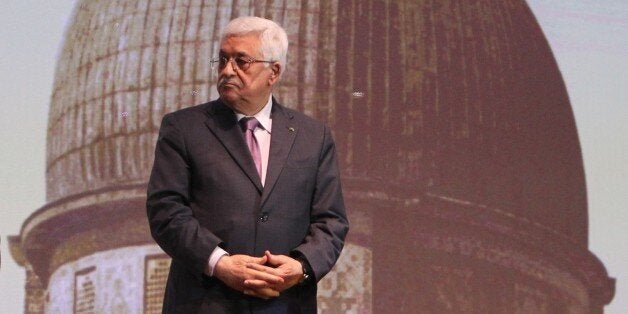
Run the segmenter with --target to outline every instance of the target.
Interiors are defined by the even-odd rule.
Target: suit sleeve
[[[331,270],[340,255],[349,226],[346,215],[334,142],[329,128],[324,127],[324,137],[316,177],[315,189],[313,194],[310,215],[310,225],[308,233],[303,243],[294,249],[295,254],[303,256],[309,265],[317,282]]]
[[[160,247],[177,262],[183,264],[200,278],[206,268],[210,254],[222,241],[208,230],[200,225],[190,206],[190,180],[191,176],[185,141],[174,115],[170,114],[163,118],[156,145],[154,163],[147,189],[147,213],[151,234]]]

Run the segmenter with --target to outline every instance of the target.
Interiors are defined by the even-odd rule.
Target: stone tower
[[[290,46],[287,70],[275,94],[283,103],[332,125],[340,156],[346,201],[352,226],[347,247],[335,271],[320,284],[319,299],[321,312],[490,312],[581,313],[600,312],[614,295],[614,282],[589,249],[586,192],[580,147],[571,108],[560,73],[540,28],[523,0],[444,1],[376,0],[319,1],[79,0],[58,62],[49,115],[47,158],[47,203],[24,222],[20,235],[11,239],[13,257],[27,269],[26,312],[158,312],[169,260],[150,239],[145,216],[145,188],[160,120],[165,113],[216,98],[215,81],[208,59],[216,55],[220,32],[231,18],[247,14],[272,18],[288,31]]]

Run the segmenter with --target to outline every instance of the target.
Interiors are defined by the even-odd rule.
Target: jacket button
[[[268,214],[262,214],[259,218],[259,219],[261,222],[265,222],[268,221]]]

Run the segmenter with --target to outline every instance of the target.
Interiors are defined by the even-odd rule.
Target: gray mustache
[[[218,82],[219,87],[220,86],[224,86],[222,85],[229,83],[233,84],[237,86],[239,86],[241,85],[237,82],[233,80],[225,79],[223,79]]]

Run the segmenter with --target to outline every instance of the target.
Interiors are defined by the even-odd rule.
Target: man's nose
[[[235,75],[237,74],[235,60],[231,59],[230,59],[225,66],[221,69],[220,73],[228,76]]]

